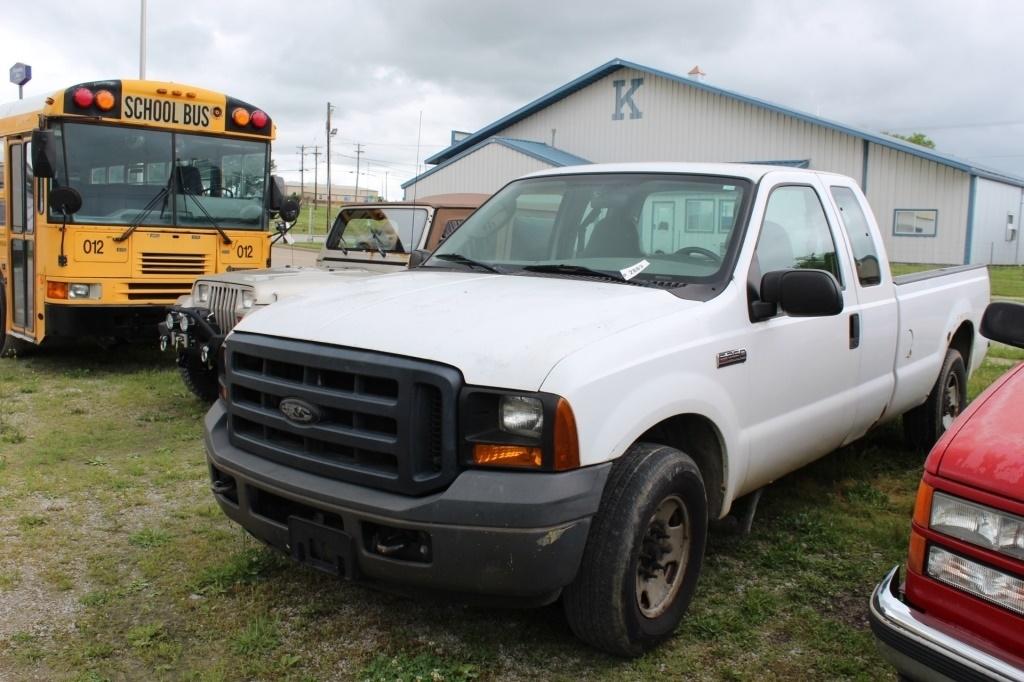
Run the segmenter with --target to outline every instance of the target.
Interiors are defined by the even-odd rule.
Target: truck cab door
[[[853,426],[859,353],[850,347],[850,329],[846,311],[857,305],[843,239],[826,210],[827,200],[822,185],[805,174],[773,173],[770,185],[763,186],[752,216],[751,230],[756,230],[756,245],[748,276],[748,297],[756,301],[761,278],[766,272],[788,268],[811,268],[832,272],[842,287],[844,312],[838,315],[815,317],[794,317],[781,310],[773,317],[750,322],[748,364],[751,373],[749,415],[750,461],[746,489],[759,487],[842,445]]]

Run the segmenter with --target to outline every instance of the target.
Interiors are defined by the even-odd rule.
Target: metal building
[[[471,134],[453,135],[452,145],[426,160],[433,167],[402,185],[407,198],[449,192],[493,192],[515,177],[546,168],[592,162],[664,161],[731,161],[789,165],[842,173],[857,179],[869,198],[893,261],[941,264],[977,263],[1018,264],[1024,262],[1017,225],[1024,205],[1024,180],[885,135],[855,128],[703,83],[699,69],[686,78],[616,58]]]

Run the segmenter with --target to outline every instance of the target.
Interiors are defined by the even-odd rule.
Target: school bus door
[[[32,339],[34,330],[35,290],[35,198],[33,190],[33,176],[29,161],[30,149],[29,138],[7,138],[8,151],[7,162],[10,173],[10,188],[11,218],[9,226],[9,282],[12,330]]]

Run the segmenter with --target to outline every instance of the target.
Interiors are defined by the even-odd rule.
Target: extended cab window
[[[873,239],[866,217],[852,189],[841,186],[832,186],[830,190],[838,208],[845,228],[850,240],[854,255],[857,274],[861,286],[871,286],[880,284],[881,276],[876,244]]]
[[[783,186],[774,189],[769,197],[756,253],[761,273],[788,268],[801,268],[825,270],[832,273],[842,283],[835,245],[822,205],[814,189],[807,186]]]

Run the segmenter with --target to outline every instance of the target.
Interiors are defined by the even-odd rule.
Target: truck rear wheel
[[[579,574],[563,593],[563,606],[569,625],[578,638],[596,648],[621,656],[636,657],[672,635],[692,599],[701,568],[707,533],[707,501],[702,475],[693,460],[680,450],[657,444],[637,443],[613,467],[598,511],[592,523]]]
[[[204,402],[211,403],[217,399],[218,390],[216,369],[207,367],[194,352],[185,352],[178,353],[177,363],[180,375],[184,384],[192,394]]]
[[[964,361],[959,351],[951,348],[947,352],[938,378],[925,403],[903,414],[903,424],[905,440],[912,448],[925,452],[930,450],[967,404],[967,379]]]

